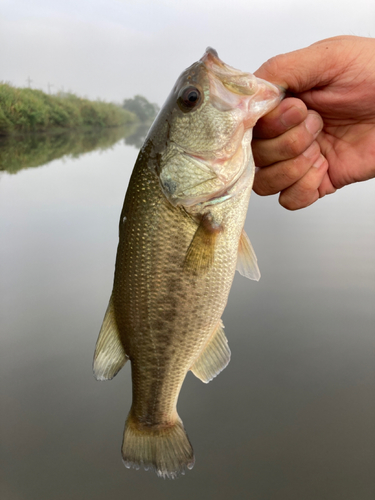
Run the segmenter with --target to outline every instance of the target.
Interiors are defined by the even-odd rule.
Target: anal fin
[[[214,222],[211,214],[208,213],[203,215],[199,225],[188,248],[184,263],[184,269],[186,270],[195,272],[199,274],[203,274],[207,273],[213,263],[217,236],[222,231],[222,227]]]
[[[250,241],[245,231],[243,230],[240,238],[238,250],[237,265],[237,269],[239,273],[245,277],[255,281],[259,281],[260,277],[260,273],[255,253]]]
[[[221,321],[220,321],[219,325],[205,347],[203,351],[190,369],[194,374],[197,377],[205,383],[207,383],[219,374],[229,364],[231,353],[229,348],[227,339],[224,332],[224,327]]]
[[[113,378],[123,366],[128,359],[123,348],[114,313],[113,301],[111,296],[108,306],[99,335],[96,345],[93,364],[93,368],[94,374],[97,380],[108,380]]]

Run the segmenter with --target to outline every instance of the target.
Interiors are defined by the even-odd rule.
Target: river
[[[11,170],[0,172],[1,400],[1,497],[5,500],[101,500],[106,499],[201,500],[242,499],[267,500],[374,500],[375,490],[375,180],[347,187],[306,209],[291,213],[279,206],[276,197],[261,198],[253,193],[245,226],[257,254],[262,277],[258,283],[236,276],[223,319],[232,353],[230,365],[207,386],[189,373],[180,394],[179,411],[196,453],[195,468],[177,481],[161,481],[154,473],[124,469],[120,455],[123,427],[131,402],[130,368],[129,363],[112,382],[96,382],[90,368],[96,339],[111,291],[118,234],[118,221],[126,188],[137,154],[137,148],[120,139],[109,146],[74,151],[46,152],[42,160],[13,164],[16,156],[22,156],[22,140],[9,151],[2,149],[3,167],[12,164]]]

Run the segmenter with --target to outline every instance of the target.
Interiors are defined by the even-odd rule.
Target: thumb
[[[347,39],[353,37],[334,37],[316,43],[308,47],[284,54],[273,57],[263,64],[254,74],[258,77],[264,79],[280,86],[294,93],[301,93],[316,87],[320,87],[326,85],[332,81],[341,68],[338,62],[342,57],[342,52],[343,44]]]

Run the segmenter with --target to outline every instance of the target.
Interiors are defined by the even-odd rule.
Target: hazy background
[[[22,170],[15,175],[0,172],[1,411],[0,424],[1,500],[161,499],[350,500],[373,500],[375,496],[375,180],[350,186],[294,214],[277,205],[277,197],[262,198],[252,195],[246,228],[257,254],[262,277],[258,284],[236,275],[223,321],[232,352],[231,364],[207,386],[189,374],[180,394],[179,411],[196,452],[196,466],[175,482],[160,480],[150,472],[127,470],[121,463],[120,450],[124,422],[131,403],[130,369],[128,365],[111,383],[97,383],[90,372],[93,350],[112,286],[119,214],[137,150],[121,141],[109,151],[88,153],[77,159],[65,157],[38,168]],[[180,72],[202,55],[207,45],[214,46],[226,63],[251,72],[270,56],[305,46],[322,38],[342,34],[375,36],[375,5],[373,1],[297,1],[230,2],[166,1],[4,1],[0,2],[0,78],[22,87],[30,77],[32,87],[76,92],[81,95],[118,102],[139,93],[161,105]]]
[[[183,69],[202,56],[207,45],[213,46],[225,62],[240,69],[253,71],[271,56],[306,46],[322,38],[345,34],[350,35],[374,36],[375,24],[375,3],[371,0],[316,0],[312,2],[297,0],[264,0],[260,1],[240,0],[181,0],[133,0],[0,0],[0,78],[20,86],[26,86],[28,77],[32,80],[31,86],[48,90],[48,82],[52,93],[63,88],[91,98],[99,98],[119,102],[138,93],[161,105],[178,75]]]

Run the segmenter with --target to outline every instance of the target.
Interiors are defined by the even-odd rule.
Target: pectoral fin
[[[111,296],[96,345],[94,357],[93,368],[94,374],[97,380],[108,380],[113,378],[123,366],[128,359],[121,342],[120,335],[115,318],[112,298]]]
[[[194,374],[197,377],[205,383],[207,383],[219,374],[229,364],[231,353],[229,348],[227,339],[224,332],[224,327],[221,321],[208,343],[206,345],[203,351],[190,369]]]
[[[222,229],[220,225],[216,224],[210,214],[205,214],[202,218],[194,236],[187,251],[184,263],[184,269],[186,270],[195,272],[199,274],[204,274],[208,272],[214,260],[215,247],[218,234],[220,233]]]
[[[260,277],[260,273],[258,265],[256,256],[250,241],[245,231],[243,230],[240,238],[238,251],[237,264],[237,269],[240,274],[252,280],[259,281]]]

